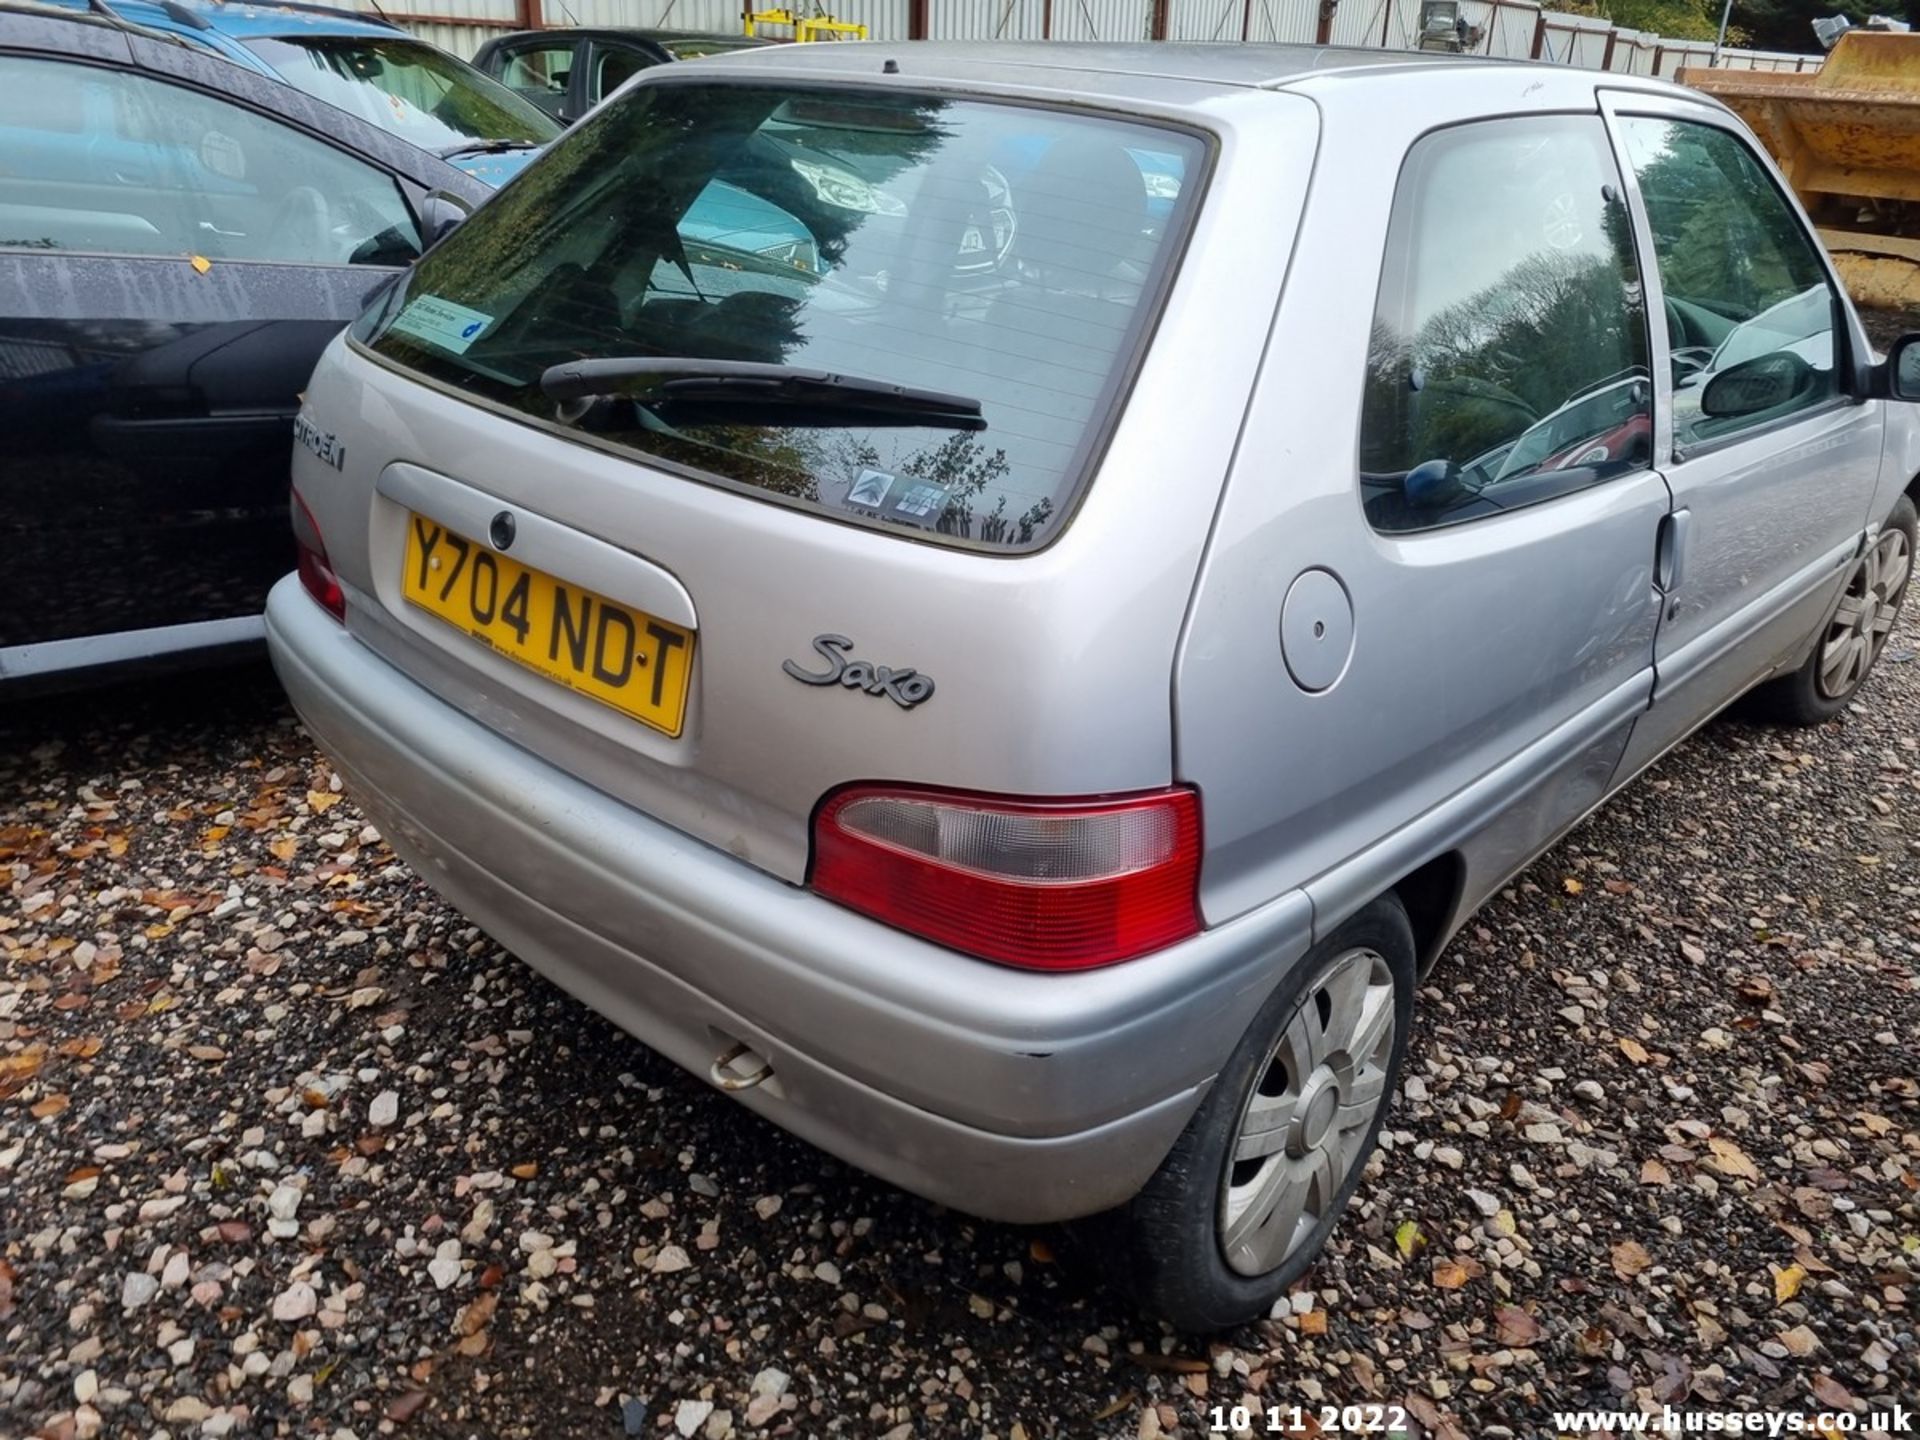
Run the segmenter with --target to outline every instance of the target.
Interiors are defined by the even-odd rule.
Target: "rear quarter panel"
[[[1426,131],[1469,120],[1550,112],[1597,113],[1592,77],[1514,67],[1440,65],[1389,76],[1320,76],[1295,86],[1325,107],[1321,156],[1277,322],[1201,575],[1176,669],[1177,776],[1201,786],[1208,822],[1202,910],[1216,924],[1302,886],[1314,900],[1316,935],[1433,856],[1461,852],[1468,904],[1483,896],[1603,794],[1632,718],[1651,693],[1653,535],[1667,504],[1664,483],[1651,469],[1528,509],[1448,528],[1393,536],[1374,532],[1360,508],[1357,441],[1369,338],[1396,180],[1407,148]],[[1280,611],[1290,583],[1310,566],[1338,574],[1352,603],[1356,640],[1346,673],[1328,692],[1310,695],[1290,680],[1280,645]]]

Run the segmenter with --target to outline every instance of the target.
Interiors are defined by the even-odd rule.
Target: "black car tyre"
[[[1796,671],[1769,682],[1753,691],[1753,708],[1761,717],[1790,725],[1807,726],[1821,724],[1839,714],[1857,694],[1885,646],[1909,587],[1916,548],[1916,510],[1912,498],[1902,495],[1872,544],[1851,568],[1842,597],[1804,664]]]
[[[1189,1332],[1208,1332],[1264,1315],[1312,1263],[1362,1176],[1393,1092],[1407,1043],[1414,987],[1415,945],[1407,914],[1395,896],[1373,901],[1308,952],[1266,1000],[1170,1153],[1137,1197],[1113,1216],[1119,1242],[1112,1259],[1144,1308]]]

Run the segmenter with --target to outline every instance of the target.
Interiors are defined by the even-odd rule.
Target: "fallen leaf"
[[[498,1293],[490,1290],[482,1293],[462,1308],[454,1322],[455,1333],[464,1336],[471,1336],[485,1327],[491,1320],[499,1301]]]
[[[1797,1263],[1784,1268],[1770,1267],[1773,1275],[1776,1304],[1783,1304],[1793,1299],[1799,1292],[1807,1276],[1807,1271]]]
[[[1464,1287],[1472,1277],[1465,1266],[1452,1259],[1437,1259],[1433,1265],[1432,1282],[1439,1289],[1459,1289]]]
[[[58,1115],[70,1105],[70,1096],[64,1093],[57,1093],[46,1096],[30,1107],[30,1114],[36,1119],[43,1119]]]
[[[1578,895],[1584,892],[1584,885],[1576,878],[1570,876],[1563,878],[1562,886],[1566,893],[1570,895]]]
[[[1404,1258],[1410,1259],[1416,1252],[1427,1244],[1427,1240],[1417,1223],[1411,1220],[1405,1220],[1395,1230],[1395,1244]]]
[[[1641,1183],[1646,1185],[1665,1186],[1671,1184],[1672,1178],[1667,1168],[1658,1159],[1650,1158],[1643,1162],[1640,1173]]]
[[[1815,1333],[1807,1325],[1799,1325],[1781,1333],[1777,1338],[1781,1344],[1794,1356],[1804,1358],[1818,1349],[1820,1343]]]
[[[1511,1346],[1529,1346],[1536,1342],[1544,1332],[1536,1320],[1519,1306],[1501,1306],[1495,1313],[1497,1335],[1503,1344]]]
[[[1129,1390],[1109,1403],[1094,1415],[1093,1419],[1096,1423],[1105,1421],[1131,1408],[1138,1399],[1136,1391]]]
[[[386,1419],[397,1424],[404,1423],[422,1408],[428,1398],[428,1392],[422,1388],[405,1392],[389,1404],[386,1411]]]
[[[1749,1157],[1732,1140],[1716,1136],[1708,1140],[1708,1148],[1711,1154],[1707,1162],[1712,1168],[1724,1175],[1758,1182],[1760,1173]]]
[[[1615,1245],[1611,1252],[1612,1267],[1621,1279],[1631,1279],[1652,1266],[1653,1259],[1649,1252],[1638,1241],[1626,1240]]]
[[[286,837],[269,843],[269,851],[277,858],[284,861],[291,861],[295,856],[298,849],[298,840],[293,837]]]
[[[1029,1257],[1034,1263],[1046,1265],[1055,1263],[1055,1257],[1051,1247],[1045,1242],[1037,1239],[1030,1242],[1029,1249]]]
[[[526,1180],[534,1178],[537,1174],[539,1168],[537,1162],[526,1162],[512,1167],[511,1174],[518,1179]]]
[[[314,812],[323,813],[338,804],[343,798],[340,794],[328,791],[317,791],[309,790],[306,796],[307,803]]]
[[[1207,1362],[1193,1357],[1178,1355],[1169,1355],[1149,1351],[1136,1354],[1130,1354],[1128,1358],[1141,1368],[1158,1373],[1191,1374],[1203,1374],[1210,1368]]]
[[[193,269],[198,273],[204,275],[211,269],[211,262],[204,256],[194,254],[189,257],[189,261]]]
[[[43,1064],[46,1051],[41,1047],[36,1047],[19,1053],[0,1057],[0,1081],[24,1082],[35,1076]]]
[[[1823,1405],[1835,1410],[1852,1410],[1855,1403],[1854,1398],[1848,1390],[1824,1371],[1814,1377],[1811,1388],[1815,1399]]]
[[[1634,1064],[1645,1064],[1651,1059],[1650,1054],[1640,1042],[1632,1037],[1623,1036],[1618,1039],[1618,1046],[1622,1053]]]
[[[1326,1335],[1328,1327],[1327,1312],[1316,1309],[1299,1316],[1299,1328],[1302,1333],[1308,1335]]]
[[[1762,976],[1751,976],[1739,980],[1735,986],[1736,994],[1746,1003],[1757,1006],[1771,1006],[1778,997],[1770,980]]]

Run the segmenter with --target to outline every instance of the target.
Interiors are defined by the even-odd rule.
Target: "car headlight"
[[[820,200],[835,207],[864,213],[897,216],[906,215],[906,207],[903,202],[846,171],[793,157],[790,161],[792,169],[808,182]]]

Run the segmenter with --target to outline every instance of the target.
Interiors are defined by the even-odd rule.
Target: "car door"
[[[634,75],[665,60],[665,52],[652,47],[601,38],[591,41],[589,60],[584,75],[587,87],[581,115],[590,110]]]
[[[11,174],[0,190],[0,395],[0,532],[10,561],[0,569],[0,681],[256,636],[265,592],[293,561],[286,520],[288,453],[299,394],[322,347],[421,246],[412,204],[430,178],[468,199],[485,192],[430,156],[410,175],[345,149],[242,98],[290,99],[340,135],[371,130],[224,61],[109,30],[85,55],[31,46],[9,16],[0,30],[0,129]],[[58,21],[57,48],[89,26]],[[142,52],[156,52],[166,76],[144,65]]]
[[[1757,681],[1803,657],[1862,541],[1881,459],[1883,414],[1856,379],[1867,343],[1810,227],[1758,147],[1731,115],[1705,103],[1615,92],[1606,104],[1630,187],[1656,332],[1660,463],[1674,497],[1674,514],[1662,534],[1657,576],[1663,592],[1653,710],[1637,724],[1619,778],[1630,776]]]
[[[511,90],[565,124],[585,113],[578,98],[579,60],[586,44],[570,36],[531,36],[489,47],[481,69]]]

